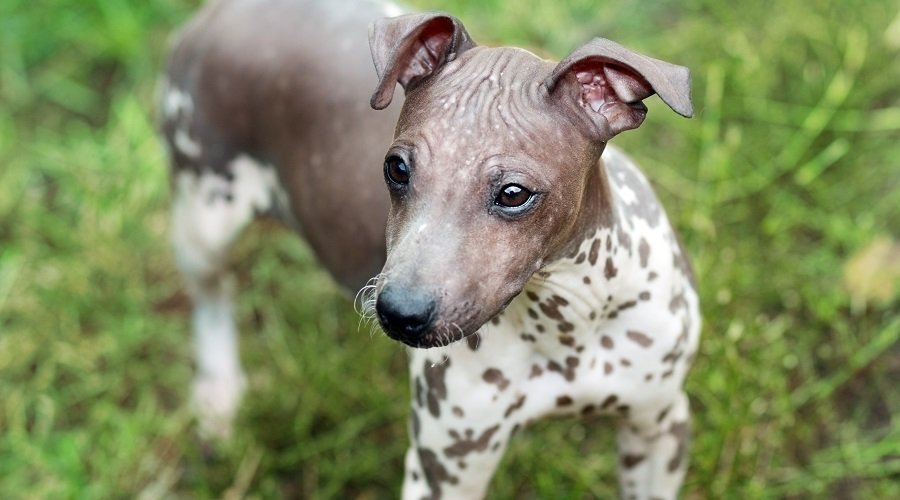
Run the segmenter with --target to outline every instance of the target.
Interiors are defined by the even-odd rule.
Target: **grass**
[[[167,246],[168,181],[150,110],[153,85],[168,33],[197,7],[192,1],[59,0],[53,3],[7,0],[0,5],[0,498],[215,497],[394,498],[399,488],[408,393],[403,350],[384,338],[358,331],[352,307],[314,262],[302,242],[268,224],[252,228],[237,250],[243,359],[250,377],[250,394],[241,412],[234,442],[212,449],[198,441],[186,401],[191,372],[187,302]],[[560,58],[595,34],[693,68],[696,118],[683,121],[654,101],[645,126],[616,140],[644,164],[692,254],[700,281],[706,319],[702,349],[688,383],[697,429],[684,498],[900,498],[900,323],[897,274],[900,231],[900,20],[895,2],[636,2],[459,0],[443,3],[415,0],[418,8],[438,7],[460,15],[477,41],[534,46]],[[561,422],[538,424],[512,445],[492,486],[492,498],[608,498],[614,495],[612,436],[604,422]]]

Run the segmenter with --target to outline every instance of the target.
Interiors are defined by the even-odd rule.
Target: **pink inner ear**
[[[595,112],[599,112],[603,105],[610,102],[616,101],[615,95],[602,73],[593,71],[577,71],[576,77],[578,81],[582,86],[582,101]]]
[[[653,90],[643,79],[626,70],[606,64],[595,63],[590,65],[586,65],[575,69],[576,80],[583,86],[582,98],[585,104],[598,113],[605,104],[622,102],[628,104],[640,101],[652,94]]]
[[[449,28],[440,22],[435,22],[425,28],[409,49],[411,53],[407,65],[399,74],[398,81],[405,88],[410,84],[433,73],[435,68],[440,64],[452,39],[453,27],[451,22]]]

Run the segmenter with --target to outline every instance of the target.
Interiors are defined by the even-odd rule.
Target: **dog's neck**
[[[582,243],[600,229],[615,227],[617,218],[614,203],[614,196],[611,189],[609,175],[602,156],[586,173],[585,184],[581,199],[577,206],[577,214],[570,229],[568,244],[562,246],[556,253],[548,258],[545,267],[552,266],[555,262],[576,256]]]

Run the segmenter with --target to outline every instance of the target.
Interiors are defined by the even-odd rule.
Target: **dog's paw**
[[[232,436],[233,423],[241,398],[246,388],[247,383],[244,374],[236,374],[235,376],[227,377],[198,376],[193,383],[191,405],[197,417],[200,436],[205,439],[214,439],[227,440]]]

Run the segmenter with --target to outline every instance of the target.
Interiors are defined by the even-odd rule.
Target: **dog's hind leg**
[[[192,327],[197,370],[192,390],[192,402],[198,415],[201,434],[210,437],[228,437],[246,382],[239,360],[237,331],[233,308],[233,279],[228,268],[228,251],[243,228],[260,212],[271,210],[274,199],[275,174],[273,169],[262,166],[246,156],[238,156],[214,168],[178,169],[174,171],[174,199],[172,209],[172,241],[178,267],[183,275],[193,303]]]

